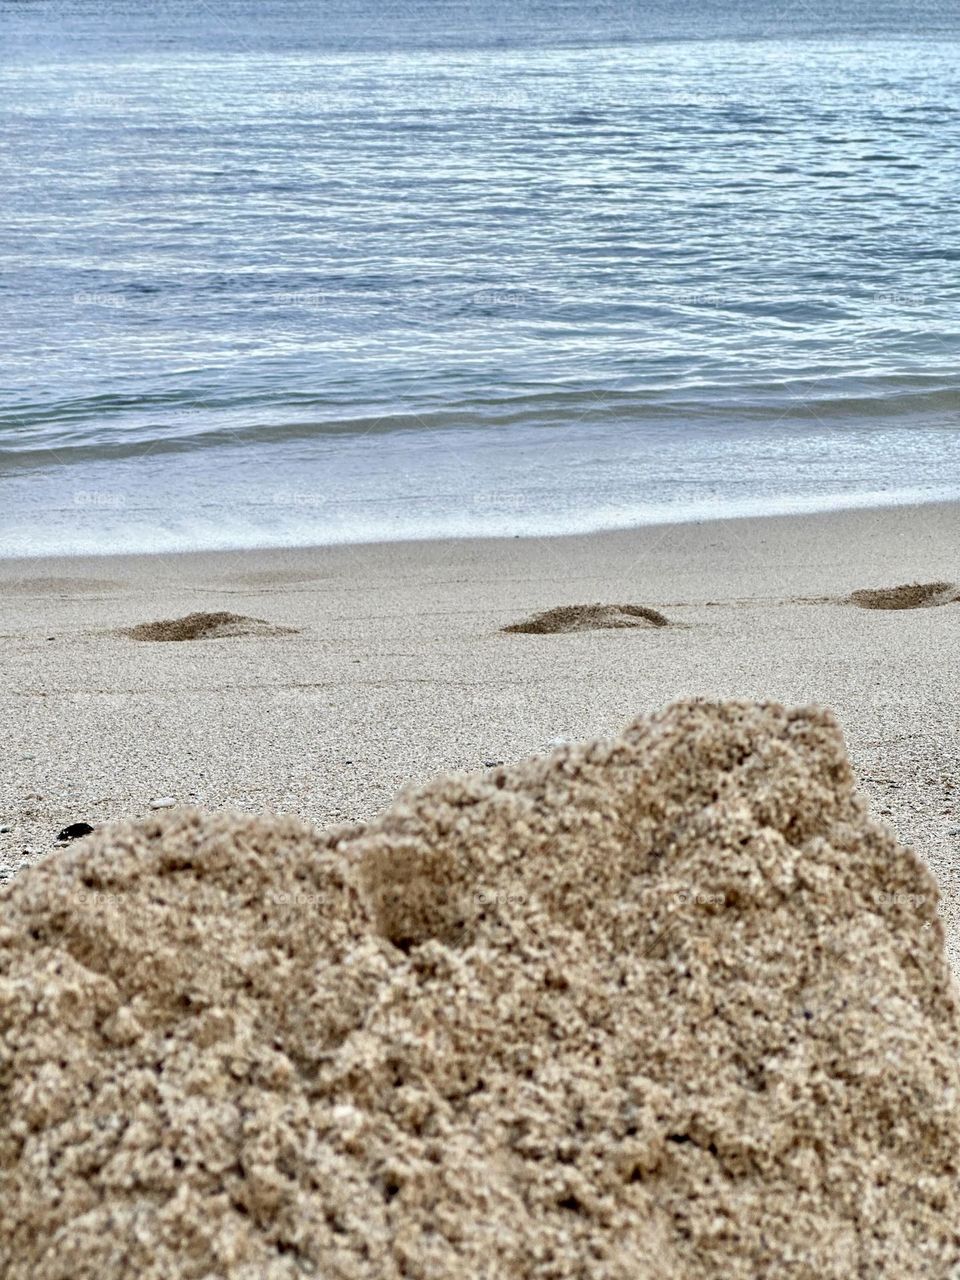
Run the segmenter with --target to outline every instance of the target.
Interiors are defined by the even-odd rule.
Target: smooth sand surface
[[[0,865],[9,870],[52,851],[56,835],[67,823],[141,816],[157,796],[217,809],[292,811],[319,824],[371,817],[402,787],[446,770],[475,770],[548,750],[554,741],[612,734],[638,714],[690,696],[824,704],[836,710],[871,809],[924,858],[939,880],[954,969],[960,971],[957,863],[960,857],[959,603],[886,612],[840,602],[849,592],[911,582],[960,582],[960,505],[939,505],[663,526],[569,538],[448,541],[268,551],[1,561],[4,759],[0,797]],[[505,634],[499,629],[556,606],[594,603],[653,607],[676,626],[620,627],[555,634]],[[246,636],[236,624],[220,638],[173,642],[137,641],[120,630],[198,612],[225,612],[260,620]],[[264,635],[261,622],[295,631]]]

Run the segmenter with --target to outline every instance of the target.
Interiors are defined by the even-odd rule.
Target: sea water
[[[670,520],[960,497],[960,8],[952,4],[809,0],[782,8],[763,2],[432,0],[409,4],[380,0],[0,1],[0,554],[133,551],[478,535],[545,535]]]

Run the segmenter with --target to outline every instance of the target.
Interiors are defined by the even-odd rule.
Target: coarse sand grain
[[[290,818],[256,819],[181,810],[106,829],[24,871],[0,892],[0,1274],[7,1280],[202,1280],[402,1280],[593,1280],[753,1280],[757,1277],[947,1279],[960,1259],[960,1028],[932,878],[915,856],[865,816],[834,718],[822,710],[690,702],[634,723],[622,735],[478,775],[449,776],[404,794],[376,822],[319,833]]]

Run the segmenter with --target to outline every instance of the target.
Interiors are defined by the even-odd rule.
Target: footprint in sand
[[[229,638],[247,636],[273,636],[297,634],[297,629],[277,626],[261,619],[225,612],[195,612],[180,618],[145,623],[123,630],[119,634],[138,641],[158,641],[165,642]]]
[[[888,588],[855,590],[847,598],[845,602],[864,609],[883,610],[897,610],[935,607],[960,601],[960,587],[953,583],[943,582],[905,584]]]
[[[507,633],[542,634],[568,633],[596,629],[659,628],[671,625],[665,616],[652,608],[630,604],[617,604],[611,605],[594,604],[588,605],[559,606],[533,616],[520,622],[500,628]]]

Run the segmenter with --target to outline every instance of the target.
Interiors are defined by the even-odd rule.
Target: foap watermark
[[[679,304],[693,307],[710,308],[716,309],[725,306],[730,300],[727,296],[715,291],[702,290],[685,292],[677,295],[675,300]]]
[[[277,490],[270,495],[269,500],[270,504],[277,507],[300,509],[314,509],[324,506],[328,499],[324,494],[309,491]]]
[[[517,905],[526,905],[529,899],[526,894],[515,891],[501,891],[480,888],[474,892],[474,899],[477,905],[485,906],[494,905],[498,906]]]
[[[129,895],[109,891],[91,890],[85,891],[78,891],[71,896],[78,905],[85,907],[103,907],[113,904],[118,904],[122,902],[129,903]]]
[[[930,300],[926,294],[905,290],[895,290],[878,291],[873,294],[873,300],[876,304],[902,308],[915,308],[927,306]]]
[[[691,891],[681,891],[676,894],[676,900],[679,905],[716,906],[726,906],[726,898],[724,893],[720,892]]]
[[[921,97],[916,94],[897,89],[876,86],[857,93],[860,109],[887,109],[894,108],[898,110],[909,111],[932,112],[937,113],[943,110],[943,105],[927,97]]]
[[[874,901],[881,906],[902,906],[918,910],[927,900],[927,895],[915,893],[895,891],[889,892],[875,891],[873,895]]]
[[[472,301],[476,306],[495,307],[521,307],[527,305],[534,300],[534,294],[529,291],[517,288],[501,287],[480,290],[472,295]]]
[[[327,905],[330,900],[329,895],[321,892],[305,892],[300,890],[289,892],[273,892],[268,895],[268,899],[273,905],[300,909],[315,910]]]
[[[658,887],[641,888],[636,891],[636,898],[646,907],[658,907],[672,903],[682,906],[721,907],[728,905],[726,895],[723,891],[692,888],[677,889],[662,886]]]
[[[76,507],[111,510],[117,510],[126,506],[127,499],[125,495],[110,491],[102,490],[80,490],[73,494],[73,502]]]
[[[294,291],[275,291],[266,295],[266,300],[273,305],[305,310],[322,310],[328,308],[331,304],[332,299],[330,295],[322,291],[312,290],[296,290]]]
[[[119,95],[98,90],[81,91],[74,92],[69,101],[72,109],[81,111],[86,110],[117,109],[128,105],[129,100]]]
[[[529,492],[482,491],[469,494],[464,501],[464,506],[484,515],[523,512],[528,512],[530,505]]]
[[[117,309],[126,308],[128,300],[125,296],[102,291],[79,291],[72,294],[72,301],[75,306],[84,306]]]

